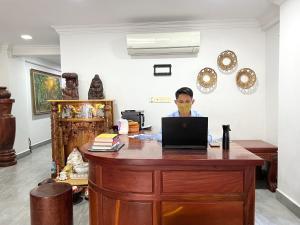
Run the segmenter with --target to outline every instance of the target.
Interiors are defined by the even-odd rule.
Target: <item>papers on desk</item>
[[[161,133],[156,133],[158,134],[140,134],[127,136],[130,138],[135,138],[141,140],[151,140],[160,141],[161,143],[162,137]]]
[[[221,145],[221,143],[219,142],[213,141],[209,143],[210,147],[220,147]]]

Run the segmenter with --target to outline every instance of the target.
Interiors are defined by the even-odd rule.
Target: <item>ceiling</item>
[[[0,0],[0,44],[19,45],[59,45],[59,36],[51,26],[76,25],[111,25],[127,23],[154,22],[199,20],[250,19],[255,19],[260,20],[268,15],[274,15],[274,11],[278,11],[278,6],[271,2],[277,0],[171,0],[74,0]],[[25,41],[20,38],[20,34],[30,34],[34,38],[30,41]]]

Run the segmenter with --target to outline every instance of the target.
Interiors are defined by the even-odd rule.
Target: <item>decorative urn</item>
[[[16,122],[15,118],[11,113],[12,105],[15,101],[14,99],[10,99],[11,93],[5,88],[7,87],[0,86],[0,167],[3,167],[15,165],[17,163],[15,150],[13,148],[14,143],[15,139],[15,134]]]

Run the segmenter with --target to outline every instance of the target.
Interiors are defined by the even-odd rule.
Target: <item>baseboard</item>
[[[300,206],[298,205],[289,198],[281,191],[277,189],[276,192],[276,198],[284,205],[289,209],[299,218],[300,218]]]
[[[37,149],[37,148],[47,144],[51,143],[51,140],[53,139],[49,139],[44,141],[43,141],[35,144],[31,146],[31,150]],[[16,156],[17,160],[25,157],[31,153],[30,149],[28,149],[23,152],[19,153],[18,152]]]
[[[44,141],[43,141],[32,145],[31,148],[32,150],[44,145],[51,143],[51,140],[53,139],[49,139]]]
[[[25,157],[30,154],[30,149],[28,149],[23,152],[19,153],[18,152],[16,156],[17,160],[18,160]]]

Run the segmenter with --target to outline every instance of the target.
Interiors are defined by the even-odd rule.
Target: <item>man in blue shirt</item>
[[[181,87],[183,88],[178,89],[175,94],[176,98],[175,103],[177,106],[178,110],[170,114],[169,117],[201,117],[202,115],[196,111],[191,109],[192,105],[194,102],[193,96],[193,92],[190,88],[186,87]],[[208,143],[211,143],[212,141],[212,135],[208,134]]]
[[[202,115],[196,111],[191,109],[192,105],[194,102],[193,96],[193,92],[190,88],[186,87],[181,87],[183,88],[178,89],[175,94],[176,98],[175,103],[177,106],[178,110],[167,116],[170,117],[201,117]],[[137,138],[142,139],[152,139],[156,140],[161,141],[162,138],[161,133],[157,133],[159,134],[142,134],[137,137]],[[212,142],[212,137],[209,133],[208,136],[208,143]]]
[[[186,87],[181,87],[183,88],[178,89],[175,94],[176,98],[175,103],[177,106],[178,110],[170,114],[169,117],[201,117],[201,113],[200,115],[197,111],[191,110],[192,105],[194,102],[193,96],[193,92],[190,88]]]

